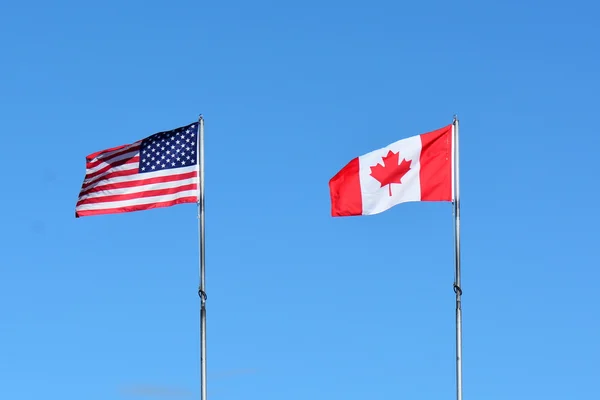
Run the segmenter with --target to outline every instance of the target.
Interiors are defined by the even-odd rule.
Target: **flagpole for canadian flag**
[[[453,200],[454,222],[455,258],[455,268],[454,291],[456,295],[456,392],[457,400],[462,400],[462,319],[461,298],[462,294],[461,283],[461,267],[460,244],[460,207],[459,162],[459,122],[457,116],[454,116],[453,125],[453,133],[452,137],[453,143],[452,149],[453,165],[452,163],[453,171],[452,177],[453,181]]]
[[[205,222],[204,181],[204,119],[201,114],[198,121],[199,125],[198,156],[199,191],[198,206],[199,234],[199,282],[198,293],[201,302],[200,306],[200,378],[201,400],[207,400],[207,390],[206,333],[206,304],[207,296],[205,290]]]

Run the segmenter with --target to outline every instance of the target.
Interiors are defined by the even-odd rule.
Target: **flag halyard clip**
[[[202,300],[204,303],[207,299],[207,293],[200,288],[198,290],[198,294],[199,296]]]
[[[455,282],[453,285],[453,289],[455,293],[455,294],[462,295],[462,290]]]

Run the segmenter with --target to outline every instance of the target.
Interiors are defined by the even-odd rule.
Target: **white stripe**
[[[110,163],[103,161],[98,165],[95,167],[86,170],[86,175],[92,174],[108,166],[111,166],[111,163],[120,161],[125,159],[129,159],[134,157],[140,154],[138,150],[134,151],[128,152],[111,159],[110,158]]]
[[[186,179],[169,182],[156,183],[124,188],[105,190],[90,193],[84,195],[79,198],[79,201],[94,198],[109,196],[129,194],[140,193],[152,190],[157,190],[174,188],[190,184],[198,183],[198,178],[196,177]]]
[[[198,196],[198,190],[191,190],[167,195],[134,199],[122,201],[109,202],[89,204],[84,204],[76,207],[76,211],[98,210],[107,209],[126,207],[130,206],[150,204],[155,203],[172,201],[181,198],[193,196]]]
[[[93,182],[97,181],[101,179],[109,174],[120,171],[122,171],[134,169],[138,169],[139,168],[139,164],[140,163],[136,162],[135,163],[125,164],[119,166],[108,170],[92,178],[88,178],[84,180],[84,185]]]
[[[147,179],[151,178],[168,176],[175,174],[181,174],[196,171],[196,166],[188,166],[186,167],[182,167],[171,169],[162,170],[154,172],[145,172],[133,175],[113,177],[101,182],[97,182],[85,188],[85,191],[93,187],[109,184],[125,182],[143,179]],[[137,163],[129,165],[134,165],[138,167]]]

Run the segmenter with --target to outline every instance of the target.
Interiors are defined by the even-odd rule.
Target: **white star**
[[[144,150],[143,149],[142,154],[145,154],[146,152],[146,150]]]
[[[177,161],[180,161],[182,159],[179,157],[177,157]]]
[[[175,149],[175,146],[174,145],[172,146],[171,147],[172,150]]]
[[[155,168],[154,164],[151,168],[154,170]]]
[[[151,160],[154,161],[155,159],[155,157],[152,157]]]
[[[146,165],[150,165],[150,162],[147,162]]]
[[[176,144],[180,144],[180,141],[178,140],[177,139]]]
[[[189,151],[192,149],[189,147],[187,147],[186,150]]]
[[[195,142],[191,142],[191,145],[194,146],[195,144]]]
[[[163,155],[162,154],[161,159],[165,159],[165,155]]]
[[[165,168],[165,164],[162,164],[162,168]]]
[[[191,152],[192,156],[195,152],[193,149]]]
[[[193,136],[196,134],[192,133],[190,135],[191,137],[195,137]]]
[[[166,153],[167,155],[170,154],[170,150],[167,150]]]
[[[145,171],[146,168],[144,167],[142,167],[142,171]]]
[[[190,140],[188,137],[186,140],[189,144]]]
[[[159,165],[160,165],[161,161],[160,163],[160,160],[157,160],[156,164]]]
[[[187,128],[186,133],[190,133],[190,130],[188,129]]]
[[[181,164],[183,165],[187,162],[184,160],[180,162],[182,163]]]
[[[177,164],[174,162],[171,163],[173,167],[174,166]]]

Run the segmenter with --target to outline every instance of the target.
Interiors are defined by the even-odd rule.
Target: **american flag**
[[[76,217],[137,211],[180,204],[197,202],[199,195],[198,130],[198,122],[169,131],[157,133],[134,143],[96,152],[86,157],[86,173],[76,207]]]

